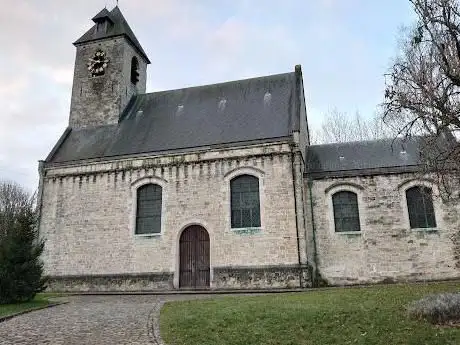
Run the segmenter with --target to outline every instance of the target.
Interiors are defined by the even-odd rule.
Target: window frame
[[[163,188],[157,184],[145,184],[137,188],[136,199],[136,218],[135,235],[149,235],[161,233],[161,219],[162,214],[161,210],[163,202],[162,193],[163,195]],[[156,212],[146,217],[145,214],[141,214],[139,207],[140,205],[140,201],[143,201],[148,203],[152,202],[153,208]],[[152,195],[147,195],[147,199],[142,200],[140,192],[150,187],[152,187]],[[140,226],[139,221],[143,219],[153,219],[153,224]],[[139,232],[139,230],[144,230],[151,232]],[[158,206],[158,202],[160,203],[159,210],[157,210]],[[159,225],[158,222],[158,216],[159,218]],[[151,231],[153,230],[159,230],[157,231]],[[152,211],[150,208],[150,212]]]
[[[409,222],[411,229],[424,228],[424,229],[429,228],[437,228],[436,215],[434,208],[433,197],[433,192],[431,188],[424,186],[417,185],[409,188],[405,190],[406,195],[406,199],[407,205],[408,210]],[[408,193],[412,191],[417,193],[416,197],[421,197],[423,202],[423,214],[424,222],[423,222],[425,226],[413,226],[412,223],[419,223],[418,219],[411,219],[411,211],[415,211],[413,209],[418,207],[413,203],[413,199],[410,206],[409,204]],[[432,221],[434,221],[434,226],[428,226],[430,225],[427,209],[432,208],[432,214],[433,218]],[[425,198],[423,195],[426,191],[429,197],[430,198]],[[426,202],[431,203],[428,208]],[[415,212],[416,214],[412,214],[415,218],[418,212]],[[422,225],[420,224],[414,224],[417,225]]]
[[[165,226],[167,218],[166,207],[168,195],[167,190],[167,181],[163,179],[155,177],[145,177],[136,181],[131,184],[131,218],[130,222],[131,226],[131,231],[132,235],[136,238],[148,238],[159,237],[163,235],[165,231]],[[142,187],[149,184],[156,185],[160,186],[162,191],[161,196],[162,200],[161,201],[160,233],[136,234],[137,222],[137,206],[138,190]]]
[[[345,183],[334,184],[325,189],[327,207],[328,209],[329,227],[331,233],[338,236],[345,235],[362,235],[366,231],[365,224],[365,220],[367,216],[364,205],[363,198],[363,193],[364,189],[362,186],[352,183]],[[359,217],[359,222],[360,230],[335,232],[336,226],[335,221],[333,200],[333,196],[340,192],[350,192],[356,194],[357,198],[358,213]]]
[[[226,228],[233,232],[237,233],[241,232],[242,233],[254,234],[263,231],[265,224],[265,172],[257,168],[251,167],[239,167],[232,170],[224,175],[225,185],[225,190],[226,198],[228,201],[228,208],[226,220],[227,225]],[[232,215],[231,200],[231,181],[238,177],[243,175],[247,175],[252,176],[258,179],[259,185],[259,203],[260,223],[260,227],[254,227],[232,228],[232,224],[231,219]]]
[[[344,190],[340,190],[331,195],[332,201],[332,208],[334,220],[334,232],[336,233],[357,232],[361,232],[360,216],[358,194],[352,191]],[[356,225],[359,229],[355,230],[338,231],[338,225],[336,221],[337,220],[336,213],[336,208],[337,208],[333,200],[341,194],[349,194],[353,196],[353,197],[356,201],[356,206],[353,202],[353,204],[347,204],[347,206],[352,205],[353,207],[353,211],[356,211],[357,215],[357,225]],[[356,218],[356,214],[352,216],[354,217],[352,218]]]
[[[252,175],[246,174],[242,174],[234,177],[230,180],[230,197],[231,195],[230,204],[231,212],[230,216],[230,220],[232,229],[247,228],[260,228],[261,224],[260,209],[260,192],[259,179]],[[252,201],[257,201],[258,215],[254,216],[253,212],[256,207],[245,207],[240,204],[238,207],[234,204],[233,199],[234,193],[238,192],[239,197],[241,202],[241,194],[244,192],[238,191],[234,192],[234,190],[237,186],[233,185],[236,181],[246,178],[252,183],[257,184],[257,200],[248,199]],[[250,215],[251,225],[249,226],[234,226],[233,221],[233,211],[240,211],[240,213],[245,210],[249,210]],[[244,225],[241,223],[244,223],[243,218],[244,218],[243,214],[240,214],[240,220],[238,225]],[[250,192],[255,194],[255,190],[251,190]]]
[[[441,202],[439,195],[439,191],[436,185],[431,180],[427,179],[415,179],[406,181],[399,185],[402,212],[404,213],[403,216],[404,228],[410,231],[421,232],[426,232],[439,231],[443,226],[443,222]],[[436,227],[416,228],[411,228],[410,222],[409,211],[407,201],[407,196],[406,192],[410,189],[417,186],[430,188],[432,192],[432,200]]]

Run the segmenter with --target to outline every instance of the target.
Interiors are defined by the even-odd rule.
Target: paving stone
[[[32,345],[41,345],[46,344],[59,345],[63,344],[68,345],[92,344],[105,345],[131,345],[152,344],[159,345],[163,344],[159,336],[158,318],[161,305],[166,301],[187,299],[208,298],[213,296],[195,295],[149,296],[144,295],[134,296],[75,296],[67,297],[70,303],[25,314],[4,322],[0,324],[0,345],[16,344]]]

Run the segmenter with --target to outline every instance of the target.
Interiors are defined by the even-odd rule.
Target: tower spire
[[[123,36],[127,38],[140,53],[149,65],[150,62],[146,54],[118,7],[116,7],[109,12],[106,8],[101,11],[92,19],[96,24],[73,44],[77,46],[92,41],[102,40],[108,38],[113,38],[117,36]],[[98,22],[111,24],[105,26],[105,30],[97,30]]]

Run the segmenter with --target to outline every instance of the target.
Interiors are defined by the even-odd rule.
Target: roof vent
[[[221,99],[218,104],[218,108],[221,112],[222,111],[225,109],[227,101],[226,99]]]
[[[177,110],[176,113],[177,115],[181,115],[183,113],[184,109],[184,105],[181,104],[177,106]]]
[[[264,105],[266,106],[270,105],[272,97],[272,94],[270,92],[266,92],[264,96]]]

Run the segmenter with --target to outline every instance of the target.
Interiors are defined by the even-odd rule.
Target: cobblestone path
[[[170,300],[201,298],[208,296],[191,295],[149,296],[144,295],[140,296],[77,296],[65,297],[70,303],[29,313],[19,316],[7,321],[0,323],[0,345],[6,345],[15,344],[40,345],[44,344],[57,345],[63,344],[68,345],[90,345],[94,344],[103,345],[141,345],[145,344],[164,345],[159,338],[158,319],[159,311],[163,302]]]

